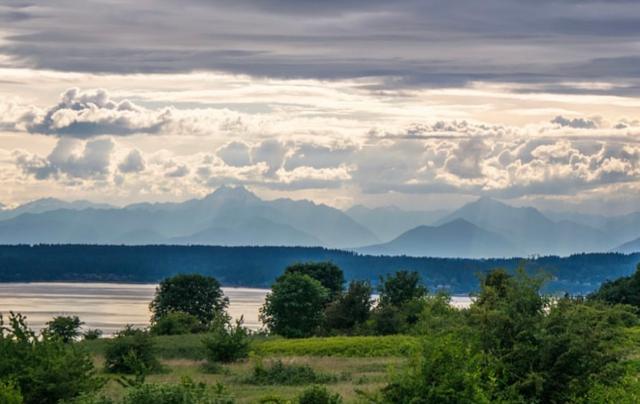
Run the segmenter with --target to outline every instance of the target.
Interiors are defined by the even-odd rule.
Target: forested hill
[[[478,286],[477,275],[495,267],[513,269],[525,261],[529,271],[543,270],[552,275],[549,290],[583,293],[593,290],[603,281],[632,273],[640,259],[640,253],[627,255],[615,253],[582,254],[565,257],[543,257],[524,261],[520,258],[506,259],[460,259],[372,256],[338,250],[298,247],[227,247],[205,246],[110,246],[88,245],[26,245],[22,246],[0,246],[0,282],[61,281],[155,282],[172,274],[197,272],[214,276],[227,286],[268,287],[287,265],[295,262],[328,260],[334,262],[344,270],[348,279],[370,279],[374,282],[381,275],[402,269],[419,271],[429,288],[448,287],[452,293],[469,293]]]

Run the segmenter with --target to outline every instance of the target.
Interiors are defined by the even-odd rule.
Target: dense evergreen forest
[[[524,260],[520,258],[502,259],[464,259],[368,256],[345,251],[320,248],[285,247],[164,246],[36,245],[0,246],[0,282],[57,281],[155,282],[177,273],[199,273],[214,276],[227,286],[268,287],[286,266],[296,262],[317,261],[331,261],[343,268],[347,279],[370,279],[374,282],[381,276],[401,269],[419,272],[430,289],[448,288],[451,293],[468,293],[478,287],[478,275],[498,266],[511,270],[524,263],[529,272],[544,271],[549,274],[548,291],[565,291],[571,293],[584,293],[593,290],[604,281],[631,274],[640,260],[640,254],[627,255],[614,253],[582,254],[565,257],[550,256]]]

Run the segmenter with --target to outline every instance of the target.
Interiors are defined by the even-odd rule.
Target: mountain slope
[[[618,247],[614,249],[614,252],[618,252],[626,254],[630,254],[640,252],[640,237],[636,239],[623,244]]]
[[[507,239],[498,234],[483,229],[463,219],[457,219],[439,226],[419,226],[404,233],[395,239],[387,243],[375,245],[358,249],[357,251],[364,254],[385,255],[404,255],[417,256],[478,258],[485,257],[504,257],[517,255],[517,250]]]
[[[94,209],[90,208],[79,210],[61,209],[34,214],[26,213],[0,222],[0,243],[8,244],[23,243],[79,243],[154,244],[174,241],[184,243],[200,243],[230,245],[316,245],[330,247],[350,247],[375,243],[379,240],[368,230],[339,210],[305,201],[280,200],[265,201],[243,188],[221,187],[213,193],[201,199],[193,199],[181,203],[137,204],[121,208]],[[225,229],[221,233],[215,229]]]
[[[43,198],[23,204],[14,209],[0,210],[0,220],[4,220],[13,218],[25,213],[40,213],[62,209],[79,210],[87,209],[91,208],[96,209],[106,209],[113,208],[113,206],[106,204],[92,202],[84,200],[78,200],[69,202],[54,198]]]
[[[206,245],[239,246],[253,245],[258,246],[316,246],[322,244],[318,239],[306,233],[293,228],[291,226],[275,223],[263,218],[251,218],[232,228],[216,227],[211,227],[189,236],[169,239],[167,244],[188,245]]]
[[[382,240],[390,240],[407,231],[419,225],[430,225],[447,214],[448,212],[444,210],[422,211],[407,211],[394,206],[381,207],[375,208],[369,208],[362,205],[356,205],[345,211],[346,214],[362,225],[373,231],[376,236]]]
[[[481,198],[476,201],[465,205],[436,223],[442,224],[457,219],[464,219],[484,229],[501,234],[512,242],[518,250],[526,254],[548,254],[567,255],[581,252],[608,251],[614,246],[605,232],[591,227],[565,220],[556,222],[551,220],[534,208],[530,207],[513,207],[489,198]]]

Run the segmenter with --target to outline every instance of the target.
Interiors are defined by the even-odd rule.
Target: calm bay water
[[[108,336],[128,324],[142,327],[148,325],[150,316],[148,306],[153,297],[157,285],[149,284],[78,283],[0,283],[0,312],[7,316],[9,311],[19,312],[27,316],[27,322],[34,329],[38,330],[55,315],[77,315],[85,323],[84,328],[99,328]],[[233,318],[244,317],[245,325],[254,330],[260,328],[258,310],[263,303],[268,290],[251,288],[223,288],[224,294],[230,299],[229,312]],[[452,303],[456,307],[467,307],[471,300],[465,296],[455,296]]]

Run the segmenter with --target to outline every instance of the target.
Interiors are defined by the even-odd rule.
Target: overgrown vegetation
[[[254,366],[253,373],[249,378],[245,379],[245,383],[257,385],[303,385],[325,383],[333,382],[337,380],[336,376],[329,374],[316,372],[312,367],[307,365],[291,364],[287,364],[280,360],[276,360],[266,365],[261,360]]]
[[[250,344],[248,330],[244,327],[241,319],[232,324],[226,319],[221,319],[213,325],[211,330],[203,340],[206,352],[206,358],[210,365],[217,363],[228,363],[243,359],[248,357]]]
[[[19,314],[11,313],[6,325],[0,315],[0,385],[7,400],[18,400],[21,395],[25,404],[55,404],[62,400],[69,400],[84,393],[90,393],[100,388],[103,381],[97,377],[91,357],[84,351],[73,344],[67,344],[57,337],[53,337],[46,332],[38,336],[28,328],[24,317]]]
[[[378,286],[379,299],[375,305],[371,298],[372,287],[367,281],[352,281],[344,291],[340,268],[326,263],[309,263],[288,269],[277,279],[261,313],[269,334],[251,334],[239,321],[232,324],[226,310],[227,302],[221,291],[213,292],[218,281],[191,277],[177,282],[179,292],[173,289],[175,278],[157,291],[152,331],[127,326],[113,338],[78,341],[79,318],[55,318],[40,336],[30,331],[20,315],[12,315],[8,325],[0,324],[0,402],[17,403],[134,404],[232,403],[236,394],[251,398],[251,402],[336,404],[359,394],[362,401],[388,403],[636,403],[640,397],[640,330],[637,307],[632,304],[639,290],[640,274],[603,285],[600,291],[588,297],[548,296],[542,291],[548,277],[498,269],[480,276],[480,290],[468,309],[456,309],[450,305],[450,296],[443,292],[429,293],[416,272],[402,271],[382,277]],[[97,376],[89,349],[104,363],[104,371],[112,381],[101,391],[105,381]],[[205,375],[200,359],[205,359],[220,372]],[[337,365],[353,361],[349,371],[339,372]],[[208,289],[207,293],[186,293],[189,287]],[[206,327],[206,331],[196,335],[190,326]],[[177,297],[186,301],[168,304]],[[211,299],[205,305],[200,299],[204,296]],[[174,310],[179,306],[192,312]]]
[[[108,372],[115,373],[138,374],[144,374],[155,371],[160,370],[160,364],[155,355],[153,339],[148,331],[127,328],[116,335],[113,339],[109,341],[105,351],[105,368]]]

